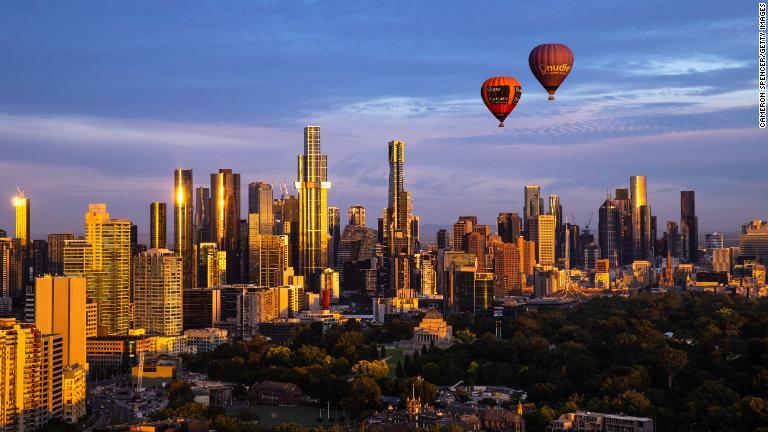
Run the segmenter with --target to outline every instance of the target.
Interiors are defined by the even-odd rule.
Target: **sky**
[[[650,205],[662,228],[665,221],[680,219],[679,190],[695,189],[700,232],[735,231],[747,220],[768,218],[768,132],[757,128],[757,3],[752,1],[579,1],[392,1],[219,1],[51,2],[5,1],[0,4],[0,227],[13,233],[12,197],[18,184],[31,200],[32,237],[43,238],[50,232],[81,232],[88,202],[106,202],[112,216],[131,218],[145,237],[148,230],[150,201],[172,202],[173,169],[192,167],[196,186],[209,186],[211,173],[225,167],[241,173],[243,192],[251,181],[285,182],[292,188],[305,125],[321,125],[322,150],[329,156],[330,204],[343,208],[360,203],[368,209],[369,227],[387,203],[387,141],[406,141],[405,181],[423,225],[451,224],[461,215],[476,214],[482,223],[494,224],[498,211],[522,212],[524,184],[541,184],[543,195],[559,194],[566,215],[577,224],[597,226],[597,210],[609,190],[628,186],[630,175],[647,175]],[[574,68],[552,103],[531,73],[526,58],[535,45],[554,42],[567,44],[575,54]],[[523,88],[521,101],[502,129],[484,107],[478,91],[485,78],[501,75],[516,76]]]

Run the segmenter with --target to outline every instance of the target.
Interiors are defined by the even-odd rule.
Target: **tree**
[[[672,391],[672,387],[674,376],[688,363],[688,357],[686,352],[665,346],[662,352],[662,367],[667,375],[667,379],[668,389],[671,394]]]
[[[382,360],[372,360],[374,361],[361,360],[352,367],[352,373],[359,378],[365,376],[377,381],[387,376],[388,372],[388,367],[386,362]]]
[[[175,380],[168,386],[167,393],[169,400],[167,407],[172,409],[176,409],[194,400],[194,396],[190,384],[184,381],[179,380]]]
[[[381,396],[381,390],[377,383],[368,377],[364,376],[357,378],[353,381],[348,395],[344,402],[344,404],[351,413],[358,416],[368,410],[373,410],[378,409]]]

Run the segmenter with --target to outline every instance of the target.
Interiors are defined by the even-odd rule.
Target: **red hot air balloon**
[[[554,94],[568,75],[572,68],[574,60],[573,54],[570,48],[562,44],[544,44],[536,46],[530,53],[529,58],[529,65],[533,74],[550,95],[548,99],[555,100]]]
[[[481,91],[481,95],[488,109],[500,122],[499,127],[504,127],[504,119],[513,111],[520,99],[521,93],[521,84],[513,77],[493,77],[488,79],[482,84]]]

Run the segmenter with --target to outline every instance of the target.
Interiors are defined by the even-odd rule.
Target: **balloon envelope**
[[[534,47],[529,56],[529,65],[533,74],[550,95],[549,100],[554,100],[554,94],[569,74],[573,66],[574,58],[572,51],[566,45],[560,44],[544,44]]]
[[[488,109],[500,122],[499,127],[504,127],[503,123],[506,118],[514,109],[519,101],[521,94],[521,84],[513,77],[493,77],[486,80],[481,87],[481,95]]]

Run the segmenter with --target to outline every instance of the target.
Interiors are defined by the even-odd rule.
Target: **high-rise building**
[[[193,177],[193,173],[191,169],[176,169],[174,172],[174,249],[181,257],[183,261],[183,287],[190,288],[193,286],[195,277],[194,272],[195,268],[194,264],[193,249],[194,240],[193,231],[194,226]]]
[[[552,193],[549,197],[547,214],[555,216],[555,256],[557,260],[564,257],[564,246],[563,213],[562,205],[559,196]]]
[[[41,429],[50,418],[61,413],[62,395],[62,351],[61,337],[57,335],[45,335],[31,323],[19,323],[13,318],[0,318],[0,367],[5,373],[0,374],[0,392],[3,396],[0,412],[0,424],[5,431],[33,431]]]
[[[493,252],[494,264],[494,275],[495,281],[494,296],[499,297],[518,295],[522,295],[521,267],[520,266],[520,254],[516,246],[511,243],[504,242],[495,244]]]
[[[129,328],[131,264],[130,232],[131,222],[127,219],[111,218],[107,210],[106,204],[89,204],[89,208],[85,216],[85,227],[86,235],[84,240],[69,240],[65,242],[64,259],[64,274],[69,277],[86,277],[87,297],[97,302],[98,312],[98,332],[100,336],[126,334]]]
[[[678,258],[682,256],[682,251],[681,236],[678,228],[678,224],[674,221],[668,221],[666,227],[665,238],[666,236],[666,245],[668,253],[671,257]]]
[[[712,232],[714,233],[709,233],[705,235],[705,241],[707,253],[711,258],[712,253],[710,252],[715,249],[720,249],[724,248],[724,234],[717,232]]]
[[[482,232],[474,231],[465,236],[465,252],[475,255],[477,258],[477,270],[482,272],[486,271],[486,237]]]
[[[337,207],[328,207],[328,232],[329,236],[328,253],[328,263],[329,267],[335,268],[336,266],[339,249],[339,245],[341,238],[340,223],[340,209]]]
[[[22,245],[20,239],[4,237],[0,239],[0,297],[2,297],[0,307],[0,311],[5,312],[10,312],[11,304],[11,297],[17,297],[24,292],[24,259],[25,249]]]
[[[366,216],[365,207],[361,205],[355,205],[348,208],[348,225],[353,225],[366,227]]]
[[[26,247],[30,240],[30,199],[25,196],[24,192],[19,189],[18,192],[13,201],[15,209],[15,238],[20,240],[22,246]]]
[[[537,227],[538,228],[537,247],[537,262],[542,265],[546,266],[553,265],[555,261],[555,216],[551,215],[539,215]]]
[[[451,249],[451,244],[449,231],[445,229],[439,229],[436,235],[437,246],[439,250],[447,250]]]
[[[162,249],[166,248],[166,231],[167,227],[166,210],[166,203],[160,202],[152,202],[150,205],[150,249]]]
[[[195,199],[194,222],[196,239],[194,243],[211,242],[210,231],[210,226],[211,212],[210,189],[206,187],[199,187],[195,189]]]
[[[536,242],[526,240],[522,237],[518,237],[517,248],[520,255],[519,263],[520,262],[521,273],[527,276],[532,276],[537,263],[536,258]]]
[[[533,240],[530,235],[530,230],[529,226],[531,222],[537,220],[538,216],[544,213],[544,205],[543,200],[541,197],[541,193],[540,186],[536,185],[527,185],[524,189],[524,227],[526,240]]]
[[[521,222],[520,215],[516,213],[502,213],[504,212],[498,214],[497,223],[497,231],[503,242],[515,244],[521,233]]]
[[[602,259],[608,259],[614,266],[618,266],[619,260],[620,222],[620,213],[615,201],[607,198],[599,210],[598,235],[599,243]]]
[[[65,241],[74,239],[74,235],[70,233],[57,233],[48,235],[48,272],[53,275],[62,275],[64,271],[64,251]]]
[[[145,329],[147,333],[165,336],[174,336],[179,335],[183,332],[182,301],[182,282],[183,264],[180,256],[167,249],[151,249],[138,255],[134,265],[134,288],[133,292],[134,306],[134,327]]]
[[[204,242],[196,245],[196,287],[203,288],[226,284],[226,252],[218,250],[217,244],[213,242]]]
[[[426,254],[421,257],[420,264],[421,268],[420,269],[421,276],[420,283],[420,294],[425,295],[433,295],[437,294],[436,260],[435,254]]]
[[[695,210],[695,191],[681,191],[680,195],[681,201],[681,231],[683,254],[683,258],[694,263],[698,260],[698,219]]]
[[[632,260],[643,260],[652,259],[653,251],[653,246],[651,236],[651,208],[647,201],[646,176],[630,176],[630,194],[631,218]]]
[[[232,283],[242,282],[241,267],[240,220],[240,174],[233,173],[231,169],[220,169],[218,173],[211,174],[211,209],[210,230],[212,241],[216,243],[219,251],[226,252],[227,266],[227,282]]]
[[[81,277],[57,277],[45,276],[35,279],[35,326],[44,334],[60,334],[62,338],[63,354],[63,366],[68,367],[78,365],[87,369],[86,356],[86,323],[87,319],[86,306],[86,279]]]
[[[477,216],[460,216],[457,222],[453,224],[453,251],[465,251],[466,249],[465,241],[468,234],[473,232],[474,228],[477,224]]]
[[[283,190],[279,199],[275,199],[273,207],[275,218],[275,234],[288,236],[289,240],[289,266],[294,267],[298,267],[298,246],[299,206],[297,197],[288,193],[284,183],[281,187]]]
[[[410,288],[411,266],[409,262],[411,256],[417,248],[418,236],[418,219],[414,218],[412,211],[411,194],[404,189],[404,163],[405,145],[404,141],[393,140],[388,143],[389,180],[388,185],[388,205],[383,218],[385,253],[385,268],[389,289],[395,291],[406,291]]]
[[[273,203],[274,199],[272,185],[266,182],[259,181],[249,183],[248,188],[248,203],[249,201],[248,213],[258,215],[256,228],[260,234],[274,234],[274,224]],[[251,220],[249,217],[249,231],[250,229]]]
[[[269,234],[261,234],[255,227],[250,229],[249,236],[249,268],[250,282],[259,286],[270,287],[276,287],[282,285],[283,278],[283,274],[287,266],[288,254],[288,236]],[[249,222],[259,216],[256,214],[249,214]]]
[[[739,252],[742,259],[748,259],[757,260],[762,263],[768,262],[768,222],[757,219],[742,226],[739,244]]]
[[[298,156],[297,180],[294,185],[298,191],[298,248],[297,273],[304,276],[308,280],[314,280],[310,276],[317,274],[328,267],[327,252],[328,237],[327,194],[331,186],[327,174],[327,156],[321,153],[320,136],[320,126],[307,126],[304,130],[304,154]],[[311,287],[318,291],[319,287]]]

